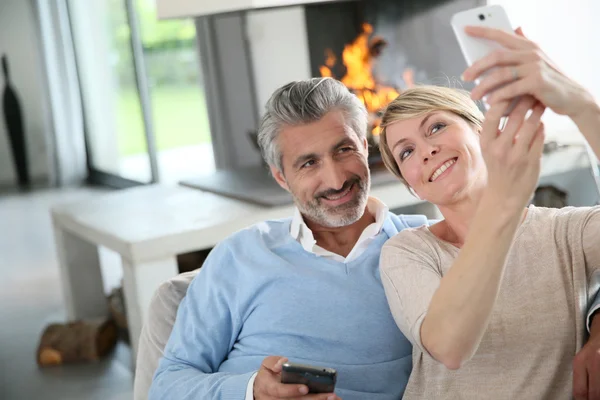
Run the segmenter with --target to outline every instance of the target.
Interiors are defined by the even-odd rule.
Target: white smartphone
[[[502,6],[498,5],[492,5],[467,10],[457,13],[451,18],[451,24],[466,62],[470,66],[475,62],[496,50],[502,48],[500,44],[486,39],[476,38],[467,35],[464,30],[466,26],[481,26],[499,29],[513,34],[514,32],[506,12]],[[515,99],[505,114],[510,113],[519,99]],[[481,77],[474,81],[479,84]],[[484,98],[485,107],[489,107]]]

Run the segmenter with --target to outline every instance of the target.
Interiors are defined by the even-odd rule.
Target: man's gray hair
[[[276,90],[267,103],[266,110],[259,127],[257,138],[263,157],[266,163],[282,171],[282,158],[277,140],[279,134],[284,126],[297,126],[318,121],[331,111],[338,110],[343,112],[350,127],[361,140],[366,137],[368,124],[367,110],[358,98],[348,90],[344,84],[332,78],[315,78],[307,80],[292,82]]]

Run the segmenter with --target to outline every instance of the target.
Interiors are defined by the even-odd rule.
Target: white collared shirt
[[[353,248],[346,258],[342,256],[327,250],[317,245],[312,232],[305,222],[299,210],[296,208],[291,222],[290,231],[291,236],[301,244],[306,251],[322,257],[328,258],[340,262],[347,263],[359,258],[381,231],[389,209],[385,204],[375,197],[369,197],[367,204],[367,212],[375,216],[375,222],[366,227]],[[256,372],[251,378],[248,383],[245,400],[254,400],[253,393],[253,387],[256,376]]]
[[[367,212],[375,216],[375,222],[366,227],[348,256],[344,257],[327,250],[317,245],[312,232],[305,222],[299,210],[296,208],[291,224],[290,231],[291,236],[299,242],[306,251],[320,256],[332,259],[336,261],[347,263],[358,258],[364,252],[375,237],[380,233],[389,209],[383,202],[374,197],[369,197],[367,204]]]

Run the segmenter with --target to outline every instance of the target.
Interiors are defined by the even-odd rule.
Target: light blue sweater
[[[401,400],[412,367],[410,343],[397,328],[389,309],[379,275],[379,255],[384,242],[403,228],[420,226],[428,222],[421,216],[396,216],[389,213],[380,233],[359,258],[349,263],[332,261],[305,251],[290,234],[290,219],[262,223],[237,233],[215,247],[192,283],[179,308],[175,325],[156,373],[150,392],[150,399],[244,400],[248,381],[266,356],[279,355],[288,357],[290,361],[336,368],[339,374],[335,392],[345,400]]]

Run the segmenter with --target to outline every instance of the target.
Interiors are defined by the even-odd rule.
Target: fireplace
[[[486,4],[485,0],[421,0],[417,1],[373,0],[314,4],[305,6],[307,32],[310,55],[311,75],[338,78],[363,102],[369,113],[368,141],[370,148],[370,168],[377,168],[382,165],[378,147],[381,115],[386,106],[404,90],[418,83],[433,83],[460,86],[461,82],[456,79],[465,67],[458,45],[450,28],[450,17],[454,12]]]

